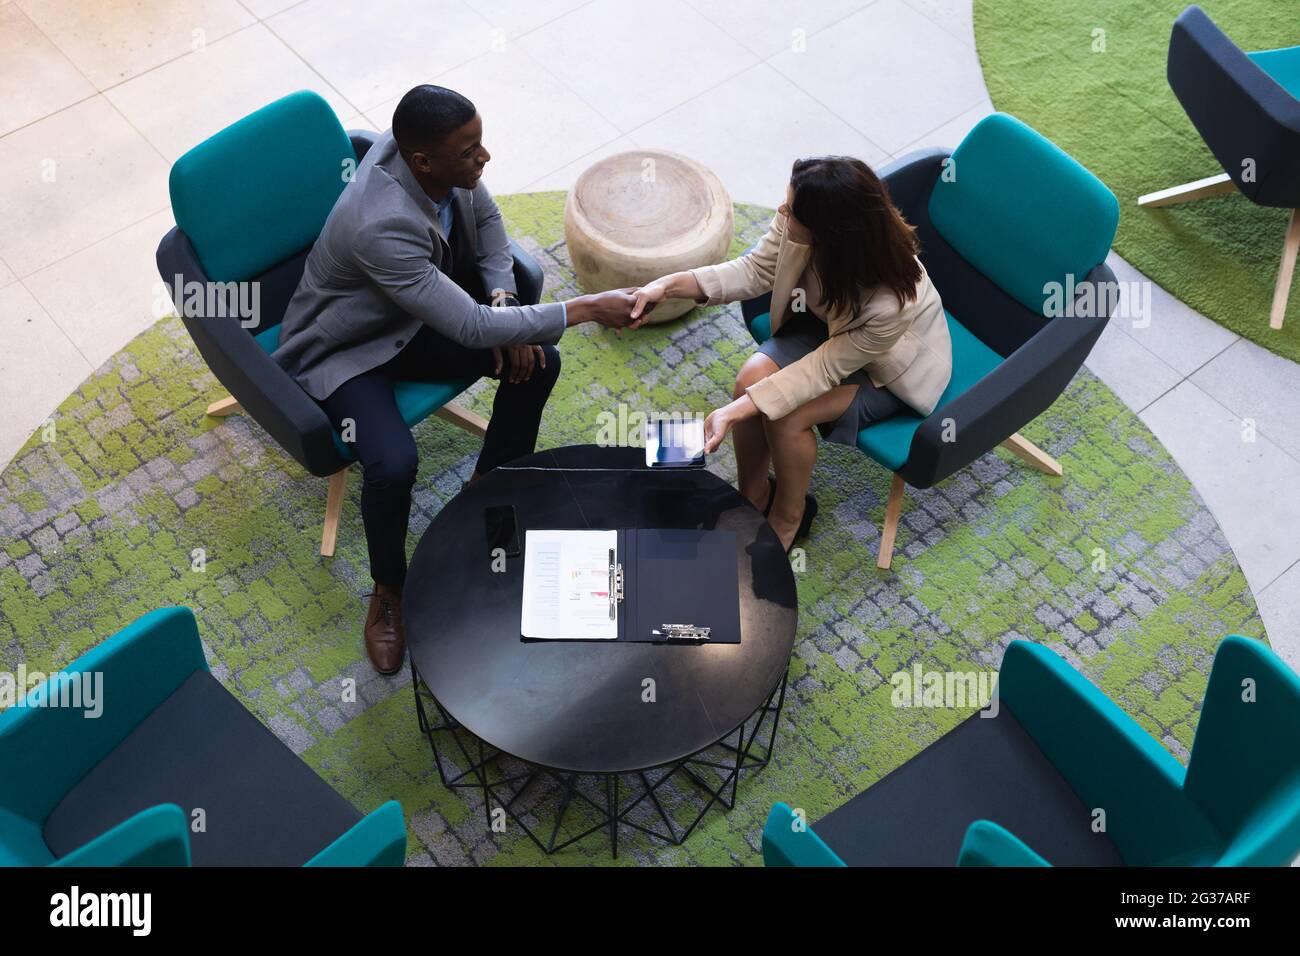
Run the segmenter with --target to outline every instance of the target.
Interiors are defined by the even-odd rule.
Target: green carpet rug
[[[1028,122],[1099,176],[1121,200],[1121,219],[1114,249],[1147,277],[1214,321],[1276,353],[1300,362],[1300,291],[1293,287],[1283,330],[1269,329],[1269,314],[1289,214],[1286,210],[1260,208],[1238,194],[1149,211],[1137,207],[1138,196],[1223,172],[1169,88],[1165,72],[1171,25],[1188,0],[974,0],[975,36],[986,82],[995,107]],[[1248,51],[1300,44],[1300,21],[1295,4],[1276,0],[1201,0],[1201,6],[1240,47]]]
[[[894,708],[889,677],[902,669],[985,671],[996,668],[1005,644],[1018,636],[1046,643],[1067,656],[1176,754],[1185,759],[1214,648],[1223,633],[1263,634],[1247,583],[1214,519],[1172,460],[1135,416],[1086,370],[1026,434],[1062,462],[1066,477],[1051,480],[998,451],[928,492],[908,492],[892,575],[873,564],[889,475],[854,450],[824,445],[812,486],[822,506],[798,581],[801,619],[783,720],[772,765],[744,778],[734,811],[712,813],[682,848],[670,848],[629,830],[623,833],[620,864],[757,864],[763,819],[778,798],[819,818],[953,728],[970,710]],[[169,317],[133,341],[85,382],[57,411],[53,443],[34,436],[0,478],[0,668],[58,668],[154,606],[182,603],[195,609],[213,672],[271,729],[362,811],[397,797],[409,820],[412,864],[537,863],[547,859],[521,834],[488,835],[478,795],[440,787],[426,742],[417,729],[409,677],[378,678],[365,660],[360,633],[367,579],[356,479],[351,480],[334,559],[317,555],[326,484],[292,462],[248,418],[206,419],[203,408],[222,394],[177,320]],[[685,320],[621,336],[584,325],[563,338],[564,370],[543,420],[541,447],[596,441],[602,411],[714,407],[728,399],[736,371],[753,348],[735,305],[705,310]],[[466,433],[431,418],[417,429],[421,458],[410,546],[472,469],[478,446]],[[549,296],[572,296],[577,286],[562,240],[562,193],[503,197],[510,232],[544,264]],[[762,235],[772,211],[737,205],[736,253]],[[598,835],[547,860],[554,863],[608,863],[608,845]],[[710,467],[734,480],[730,443]],[[359,684],[356,703],[341,703],[343,680]],[[478,384],[472,406],[487,412],[487,383]]]

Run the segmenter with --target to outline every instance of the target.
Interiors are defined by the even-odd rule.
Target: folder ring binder
[[[609,620],[616,620],[617,612],[617,604],[624,600],[624,580],[622,564],[615,561],[615,549],[609,549]]]

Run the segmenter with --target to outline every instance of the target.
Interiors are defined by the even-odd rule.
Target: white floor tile
[[[859,12],[810,38],[805,52],[784,51],[769,62],[883,149],[894,154],[923,135],[975,107],[987,96],[976,51],[900,0],[879,0]]]
[[[91,366],[55,324],[21,283],[15,282],[0,290],[0,331],[5,343],[0,352],[0,408],[7,410],[0,418],[0,468],[6,466],[20,447],[51,413],[92,371]]]
[[[430,3],[426,0],[372,0],[363,4],[345,0],[308,0],[266,20],[267,25],[360,111],[366,112],[405,93],[408,89],[490,50],[494,27],[461,2]]]
[[[1126,333],[1184,376],[1189,375],[1237,341],[1238,335],[1204,317],[1146,278],[1113,251],[1106,261],[1128,290],[1135,281],[1143,284],[1140,294],[1145,301],[1136,308],[1126,307],[1125,317],[1116,319]],[[1150,316],[1142,315],[1147,309],[1148,300]]]
[[[0,261],[0,289],[14,281],[16,278],[12,270],[2,261]]]
[[[1229,541],[1256,595],[1300,558],[1300,462],[1259,434],[1253,442],[1244,441],[1241,419],[1189,381],[1185,381],[1139,415],[1174,458],[1210,508]]]
[[[1271,646],[1293,669],[1300,673],[1300,564],[1293,566],[1263,590],[1258,596],[1259,608]]]
[[[960,40],[973,48],[975,44],[973,21],[973,7],[972,0],[906,0],[909,6],[921,13]]]
[[[170,62],[108,91],[105,96],[172,162],[201,141],[248,114],[289,93],[308,88],[321,94],[340,117],[358,112],[263,25],[258,24]]]
[[[266,19],[302,1],[303,0],[241,0],[242,4],[253,14],[260,19]]]
[[[711,169],[721,178],[733,200],[775,206],[783,201],[793,161],[803,157],[832,154],[856,156],[874,167],[888,157],[884,151],[766,64],[759,64],[633,131],[639,145],[645,148],[663,148],[690,156]]]
[[[914,141],[897,150],[895,155],[900,157],[912,151],[934,147],[954,150],[977,124],[983,119],[994,112],[993,104],[987,96],[973,107],[938,127],[925,133]]]
[[[1085,363],[1130,409],[1139,412],[1179,383],[1184,377],[1123,332],[1117,323],[1113,321],[1108,323]]]
[[[1239,340],[1192,375],[1191,380],[1240,417],[1253,419],[1261,432],[1285,449],[1295,458],[1300,459],[1300,366],[1245,340]]]
[[[9,3],[0,7],[0,136],[95,93],[95,88],[28,18],[16,4]]]
[[[0,138],[0,169],[4,169],[5,187],[0,192],[0,255],[20,278],[169,206],[167,190],[167,163],[103,96],[96,96]]]
[[[174,224],[170,212],[159,213],[27,277],[23,284],[95,369],[171,309],[164,290],[156,288],[161,281],[154,258],[159,241]]]
[[[484,144],[492,156],[484,176],[490,190],[501,193],[518,191],[531,182],[618,137],[619,131],[526,53],[518,41],[508,41],[506,45],[436,77],[436,83],[458,91],[473,101],[483,118]],[[367,113],[377,129],[389,129],[398,97]]]
[[[23,0],[18,4],[31,19],[100,91],[255,22],[255,18],[236,0],[188,0],[183,4],[170,0],[134,0],[130,3],[92,2],[85,0]]]
[[[607,0],[570,13],[522,37],[519,42],[539,62],[623,132],[628,132],[758,62],[753,54],[680,0]]]
[[[618,153],[640,149],[640,145],[630,136],[624,135],[602,145],[596,149],[526,185],[522,191],[527,192],[535,192],[561,190],[568,191],[574,184],[582,172],[599,160]]]
[[[793,3],[789,0],[747,0],[743,4],[731,0],[687,0],[690,5],[737,40],[763,58],[797,47],[812,34],[866,6],[875,0],[821,0],[815,3]]]
[[[586,4],[592,0],[465,0],[466,4],[473,9],[504,36],[507,40],[515,38]]]

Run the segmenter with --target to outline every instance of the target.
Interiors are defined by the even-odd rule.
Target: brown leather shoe
[[[375,590],[371,593],[365,628],[365,643],[367,652],[374,667],[382,675],[391,675],[400,670],[404,662],[405,648],[404,627],[402,617],[402,589],[375,584]]]

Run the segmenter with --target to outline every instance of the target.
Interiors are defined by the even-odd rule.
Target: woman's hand
[[[634,291],[635,302],[631,311],[632,322],[629,328],[636,329],[642,325],[653,308],[667,298],[668,285],[667,276],[656,280]]]
[[[705,440],[704,450],[706,454],[714,452],[720,445],[733,425],[759,414],[758,409],[746,393],[727,405],[710,413],[704,422]]]
[[[704,450],[705,454],[711,454],[719,447],[731,427],[731,423],[727,417],[727,409],[726,407],[712,411],[707,417],[704,424],[705,439]]]
[[[655,306],[666,299],[689,298],[700,304],[708,300],[693,272],[685,271],[661,277],[634,291],[635,300],[630,316],[632,322],[629,328],[638,328],[646,321],[646,317]]]

